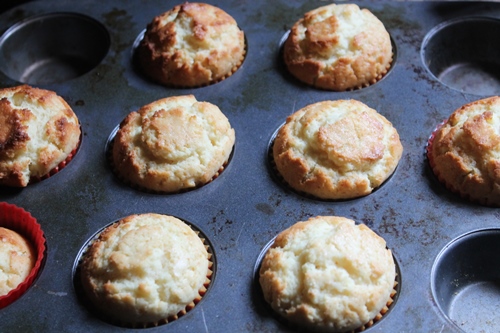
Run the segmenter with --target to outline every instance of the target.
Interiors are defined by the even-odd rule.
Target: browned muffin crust
[[[72,151],[77,148],[80,138],[80,126],[76,116],[65,100],[52,91],[35,88],[25,85],[9,88],[0,89],[0,185],[22,187],[27,186],[31,177],[40,177],[46,175],[60,163],[65,160]]]
[[[150,23],[138,48],[138,58],[140,66],[146,75],[158,82],[168,86],[193,87],[205,85],[219,81],[231,75],[242,63],[245,53],[244,33],[239,29],[235,20],[228,14],[221,9],[205,3],[191,3],[185,2],[158,16]]]

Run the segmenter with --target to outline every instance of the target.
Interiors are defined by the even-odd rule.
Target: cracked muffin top
[[[194,87],[206,85],[223,80],[237,70],[243,61],[245,53],[245,46],[244,33],[239,28],[234,18],[218,7],[203,3],[191,3],[185,2],[154,18],[152,22],[148,24],[144,37],[138,48],[138,58],[140,66],[145,74],[150,78],[164,85],[178,87]]]
[[[92,244],[84,255],[81,265],[81,278],[83,289],[94,306],[113,321],[128,325],[156,323],[176,315],[192,303],[200,299],[210,274],[209,257],[204,244],[197,234],[184,222],[172,216],[151,213],[128,216],[106,228]]]
[[[19,187],[26,187],[32,178],[39,178],[48,174],[69,156],[78,146],[80,139],[80,126],[77,117],[65,100],[54,92],[24,85],[0,89],[0,185]]]
[[[200,102],[192,95],[170,97],[158,100],[142,107],[138,111],[130,113],[122,122],[113,143],[113,163],[118,175],[135,185],[150,190],[162,192],[175,192],[200,186],[212,180],[228,160],[235,141],[235,133],[228,120],[218,107],[208,102]]]
[[[308,12],[298,21],[294,24],[284,45],[284,60],[289,72],[301,81],[318,88],[337,91],[342,91],[355,89],[370,85],[381,79],[389,70],[392,60],[392,47],[390,37],[382,22],[367,9],[361,9],[355,4],[329,5],[323,6]]]
[[[457,109],[442,126],[438,128],[431,139],[428,149],[428,155],[431,166],[438,179],[442,182],[452,191],[458,193],[464,198],[483,205],[500,207],[500,100],[499,95],[466,104]]]
[[[348,332],[359,328],[377,316],[391,300],[396,274],[394,261],[391,251],[386,248],[386,242],[365,225],[356,225],[354,221],[343,217],[333,216],[318,216],[297,223],[280,233],[265,255],[261,265],[259,279],[265,299],[275,311],[293,323],[301,325],[309,331],[332,332]]]
[[[355,100],[320,101],[304,107],[287,118],[286,122],[279,130],[273,145],[273,156],[278,172],[289,185],[296,190],[324,199],[349,199],[369,194],[383,183],[394,171],[401,157],[403,149],[397,131],[385,117],[361,102]]]

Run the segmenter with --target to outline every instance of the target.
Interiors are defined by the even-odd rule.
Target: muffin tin
[[[425,144],[434,127],[463,104],[500,92],[500,47],[495,43],[500,29],[500,4],[492,2],[450,2],[352,1],[370,10],[386,25],[395,46],[394,63],[389,73],[379,82],[369,87],[349,92],[322,91],[303,85],[288,74],[279,56],[282,40],[289,28],[308,10],[327,4],[323,1],[209,1],[232,15],[246,34],[248,50],[243,66],[230,77],[219,83],[197,89],[169,89],[148,81],[133,65],[134,46],[151,19],[178,3],[161,1],[47,1],[27,2],[0,15],[0,32],[6,32],[0,40],[0,87],[6,87],[26,83],[56,92],[67,100],[81,121],[83,136],[79,151],[65,168],[51,177],[22,189],[0,188],[0,200],[22,207],[36,218],[46,237],[46,257],[38,278],[23,296],[0,312],[2,331],[11,332],[108,332],[140,330],[117,327],[99,319],[79,299],[73,283],[74,266],[84,245],[100,229],[119,218],[136,213],[154,212],[177,216],[199,229],[212,245],[216,271],[209,290],[195,308],[179,319],[162,326],[147,328],[148,332],[286,332],[296,330],[278,320],[263,301],[255,276],[263,251],[276,234],[298,221],[317,215],[340,215],[366,224],[386,240],[398,263],[400,284],[396,300],[387,314],[365,332],[421,332],[499,331],[500,325],[496,317],[500,309],[499,270],[500,214],[497,209],[472,204],[447,191],[434,177],[425,158]],[[269,167],[268,148],[274,134],[287,116],[306,105],[323,99],[358,99],[383,114],[398,130],[404,149],[403,157],[394,175],[374,193],[358,199],[342,201],[322,201],[302,196],[282,186]],[[106,142],[116,127],[129,112],[160,98],[182,94],[194,94],[197,99],[218,105],[236,130],[236,144],[231,161],[223,173],[211,183],[192,191],[169,195],[140,192],[122,183],[113,173],[106,157]],[[55,29],[46,27],[54,20],[60,20]]]

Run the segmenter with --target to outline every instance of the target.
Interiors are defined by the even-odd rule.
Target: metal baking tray
[[[497,42],[500,28],[500,4],[492,2],[448,2],[352,1],[370,10],[386,25],[395,46],[393,67],[383,79],[370,87],[348,92],[321,91],[301,84],[288,74],[280,58],[280,47],[286,32],[305,12],[331,2],[290,0],[264,1],[209,1],[232,15],[246,34],[248,50],[244,63],[234,75],[217,84],[195,89],[171,89],[149,82],[133,66],[134,44],[152,18],[179,3],[171,1],[67,1],[46,0],[25,3],[0,14],[0,33],[20,23],[17,29],[28,26],[47,13],[49,18],[70,16],[70,21],[44,36],[38,34],[46,28],[38,26],[16,39],[14,31],[7,31],[13,39],[0,41],[0,87],[9,87],[34,78],[32,85],[55,91],[66,99],[80,119],[83,135],[80,150],[68,166],[52,177],[22,189],[0,188],[0,200],[15,204],[30,212],[40,223],[48,242],[45,263],[35,283],[20,299],[0,311],[0,332],[118,332],[138,330],[118,327],[96,318],[78,298],[73,281],[74,265],[83,246],[102,227],[122,217],[135,213],[156,212],[180,217],[198,228],[212,244],[217,269],[208,292],[195,308],[176,321],[146,330],[150,332],[284,332],[295,330],[276,318],[263,301],[254,276],[262,251],[279,232],[297,222],[318,215],[340,215],[366,224],[386,240],[396,259],[400,272],[400,290],[388,314],[366,332],[422,332],[499,331],[500,295],[498,284],[500,277],[500,211],[472,204],[449,192],[432,175],[424,154],[427,140],[436,125],[465,103],[500,93],[500,47]],[[292,192],[275,180],[268,162],[268,151],[273,135],[288,115],[309,104],[326,99],[356,99],[375,109],[389,119],[398,130],[405,151],[394,176],[374,193],[358,199],[334,202],[311,199]],[[197,99],[218,105],[236,130],[236,143],[232,159],[222,175],[206,186],[188,192],[168,195],[144,193],[122,183],[112,172],[106,157],[106,145],[114,129],[129,112],[160,98],[193,93]],[[92,52],[81,65],[54,63],[54,67],[34,66],[29,74],[20,70],[43,50],[29,51],[40,39],[47,42],[60,33],[70,38],[65,42],[51,43],[50,51],[74,46],[73,57]],[[90,31],[89,24],[94,30],[89,41],[75,43],[79,34]]]

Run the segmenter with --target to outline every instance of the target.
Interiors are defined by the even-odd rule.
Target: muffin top
[[[469,103],[457,109],[435,133],[428,151],[429,160],[435,174],[451,190],[458,193],[474,202],[490,206],[500,207],[500,97],[494,96]]]
[[[30,273],[35,263],[36,257],[32,247],[26,239],[15,231],[0,226],[0,296],[6,295],[12,290],[16,288],[19,284],[23,282]]]
[[[106,228],[90,246],[81,263],[81,276],[83,288],[94,306],[106,316],[121,323],[134,324],[154,323],[174,316],[200,297],[199,292],[203,289],[210,271],[207,251],[201,239],[187,224],[172,216],[150,213],[129,216]]]
[[[392,47],[390,37],[382,22],[367,9],[360,9],[356,4],[330,4],[307,12],[292,28],[284,46],[284,59],[288,69],[296,78],[308,84],[319,88],[338,91],[349,90],[369,85],[374,83],[387,73],[392,61]]]
[[[403,149],[397,131],[387,119],[361,102],[354,100],[321,101],[307,106],[288,117],[285,124],[279,130],[273,146],[273,157],[278,171],[287,183],[297,191],[304,192],[323,199],[344,199],[353,198],[368,194],[383,183],[394,171],[401,157]]]
[[[208,102],[198,102],[193,95],[171,97],[159,100],[142,107],[139,111],[130,113],[121,124],[114,141],[113,150],[113,160],[118,173],[126,179],[137,185],[154,191],[173,192],[198,186],[209,182],[228,160],[234,144],[235,134],[228,120],[218,107]]]
[[[239,29],[235,20],[228,14],[220,8],[204,3],[191,3],[185,2],[154,18],[152,22],[148,24],[144,37],[138,48],[138,61],[145,74],[155,81],[168,86],[193,87],[205,85],[221,80],[230,75],[239,67],[243,60],[245,53],[244,33]]]
[[[47,174],[70,155],[78,146],[80,138],[80,127],[77,117],[65,100],[52,91],[35,88],[25,85],[15,87],[0,89],[0,185],[19,187],[27,186],[31,177],[41,177]]]
[[[275,311],[290,321],[316,331],[335,332],[342,332],[356,329],[373,319],[385,306],[390,299],[395,280],[395,264],[390,250],[386,249],[385,241],[364,225],[356,225],[354,221],[346,218],[334,216],[318,216],[302,222],[298,222],[278,235],[262,261],[259,280],[265,299]]]

